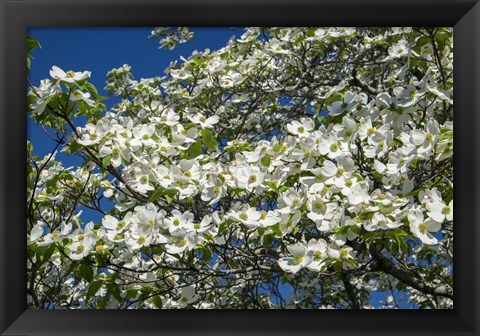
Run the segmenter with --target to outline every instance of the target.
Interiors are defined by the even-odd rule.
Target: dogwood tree
[[[108,72],[105,90],[110,97],[101,96],[91,82],[89,69],[62,69],[52,64],[49,78],[29,85],[29,116],[50,132],[55,149],[44,157],[35,156],[34,143],[27,142],[27,243],[28,305],[37,308],[366,308],[381,307],[453,308],[453,107],[452,28],[246,28],[242,36],[232,39],[220,50],[196,51],[169,66],[159,77],[136,80],[128,64]],[[164,27],[151,31],[161,48],[170,49],[195,37],[190,29]],[[55,157],[60,151],[80,159],[80,165],[67,166]],[[85,212],[99,212],[101,221],[85,220]],[[371,302],[376,292],[385,295],[380,306]],[[107,110],[105,100],[115,97],[119,102]],[[39,44],[29,37],[29,51]]]

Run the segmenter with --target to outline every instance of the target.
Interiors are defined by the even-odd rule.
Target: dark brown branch
[[[375,244],[371,244],[369,250],[371,256],[375,259],[376,263],[381,270],[393,276],[400,281],[413,288],[423,293],[433,295],[445,297],[453,299],[453,289],[449,286],[445,285],[435,286],[427,283],[421,279],[412,276],[400,268],[395,266],[388,258],[381,254],[381,252],[377,250]]]
[[[342,271],[340,274],[342,282],[343,282],[345,289],[352,307],[352,308],[356,309],[360,309],[361,308],[358,302],[356,294],[354,289],[350,281],[350,279],[346,272]]]

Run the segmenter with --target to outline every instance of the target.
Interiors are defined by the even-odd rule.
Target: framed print
[[[2,335],[74,334],[78,335],[265,334],[395,334],[478,335],[479,269],[478,173],[480,65],[480,6],[477,1],[226,1],[1,1],[1,195],[0,331]]]

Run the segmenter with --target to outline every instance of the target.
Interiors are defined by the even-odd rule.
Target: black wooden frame
[[[480,4],[473,0],[394,0],[339,0],[335,1],[201,0],[156,1],[152,0],[86,0],[82,1],[36,0],[0,0],[0,235],[0,335],[330,335],[479,335],[479,283],[480,275],[479,184],[480,40]],[[137,311],[43,311],[26,309],[26,206],[26,153],[25,149],[26,131],[26,94],[25,40],[27,27],[66,26],[88,26],[454,26],[454,93],[455,97],[454,148],[455,190],[454,309],[441,311],[330,311],[250,311],[246,310],[186,311],[151,310]]]

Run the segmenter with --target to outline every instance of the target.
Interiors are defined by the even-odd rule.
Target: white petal
[[[56,66],[53,66],[51,70],[50,71],[50,75],[52,78],[59,79],[66,77],[66,73],[63,70]]]
[[[295,257],[305,256],[306,248],[303,244],[299,243],[295,243],[297,244],[287,246],[288,251]]]
[[[337,168],[335,164],[331,161],[330,160],[326,160],[324,163],[324,165],[322,168],[322,174],[328,177],[334,176],[337,172]]]
[[[42,236],[44,231],[43,227],[44,226],[40,224],[36,224],[32,229],[30,235],[30,239],[31,241],[35,241]]]
[[[103,218],[102,223],[103,227],[110,230],[114,230],[116,229],[118,224],[118,220],[115,218],[109,215],[107,215]]]

